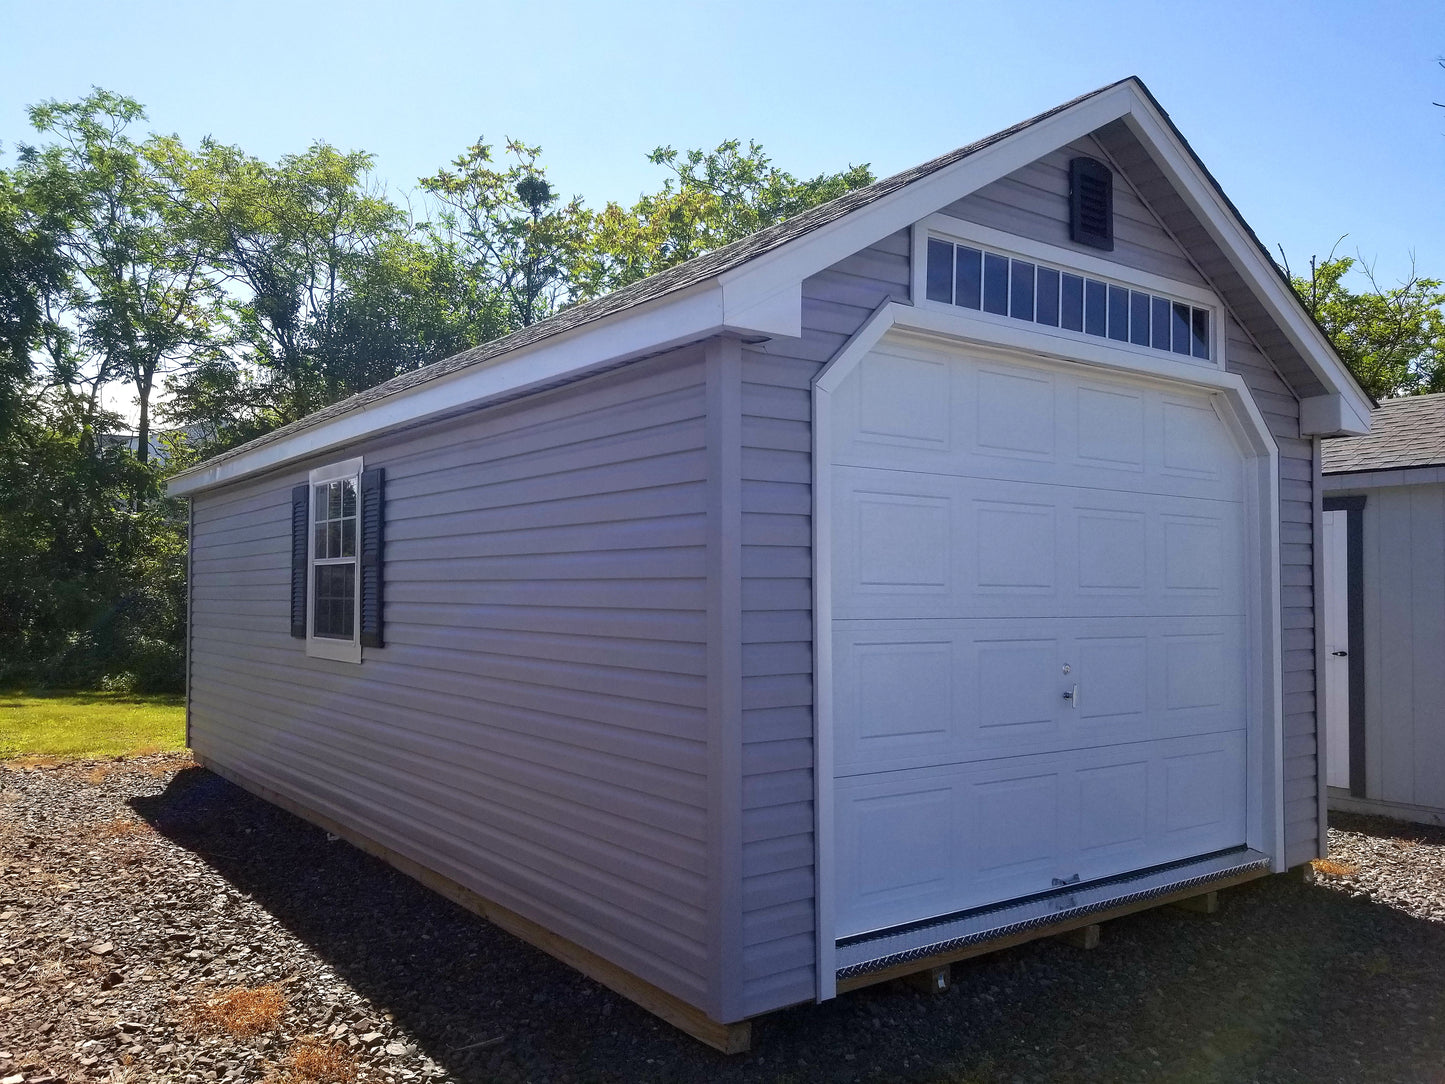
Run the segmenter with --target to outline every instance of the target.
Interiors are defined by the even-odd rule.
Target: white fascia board
[[[1300,427],[1302,436],[1357,436],[1369,434],[1371,426],[1371,415],[1368,411],[1362,415],[1357,413],[1354,404],[1339,393],[1305,398],[1300,401]]]
[[[697,286],[548,338],[471,367],[359,407],[353,411],[209,467],[203,464],[170,480],[167,491],[181,497],[351,444],[381,432],[505,396],[510,396],[566,378],[725,332],[770,335],[801,333],[801,289],[773,291],[771,295],[737,294],[733,300],[715,279]]]
[[[1300,302],[1221,196],[1216,186],[1203,174],[1194,158],[1175,136],[1170,126],[1143,95],[1133,94],[1137,103],[1124,120],[1152,154],[1161,170],[1250,287],[1272,317],[1330,393],[1342,397],[1345,417],[1368,418],[1373,405],[1339,358],[1329,340],[1304,311]]]
[[[1098,94],[892,192],[791,242],[724,273],[720,278],[726,288],[744,288],[757,295],[765,295],[813,275],[1006,175],[1128,113],[1140,97],[1126,82]]]

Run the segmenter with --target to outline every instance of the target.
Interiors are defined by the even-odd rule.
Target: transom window
[[[1070,271],[931,236],[927,240],[926,295],[928,300],[1109,339],[1163,352],[1210,360],[1210,311],[1177,299],[1136,289]]]

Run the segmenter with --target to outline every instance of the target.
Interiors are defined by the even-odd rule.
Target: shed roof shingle
[[[1366,436],[1334,438],[1322,442],[1322,471],[1331,474],[1445,465],[1445,393],[1384,400],[1372,413],[1371,432]]]

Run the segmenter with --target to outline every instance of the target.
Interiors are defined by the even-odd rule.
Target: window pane
[[[340,483],[342,494],[341,516],[354,517],[356,513],[356,491],[354,479],[347,479]]]
[[[988,312],[1006,316],[1008,309],[1008,258],[985,252],[984,258],[983,309]]]
[[[325,485],[319,485],[314,487],[313,514],[313,519],[319,521],[324,520],[326,516],[327,498]]]
[[[341,482],[330,482],[327,487],[327,519],[340,518],[342,505],[341,494]]]
[[[1150,296],[1136,291],[1130,293],[1130,343],[1146,347],[1150,345]]]
[[[341,557],[341,521],[332,520],[325,525],[327,534],[326,547],[326,557]]]
[[[1083,306],[1084,280],[1079,276],[1066,273],[1061,276],[1061,326],[1066,329],[1076,331],[1083,331]]]
[[[1209,359],[1209,311],[1195,308],[1192,312],[1192,340],[1193,354],[1196,358]]]
[[[1129,292],[1121,287],[1110,285],[1108,289],[1108,335],[1112,340],[1127,341],[1128,337],[1129,307]]]
[[[319,523],[315,525],[313,532],[313,558],[325,558],[330,556],[326,551],[326,528],[324,523]]]
[[[981,268],[982,254],[979,250],[957,245],[955,252],[955,304],[964,307],[976,310],[980,308],[982,275]]]
[[[1010,314],[1013,318],[1030,321],[1034,319],[1034,281],[1035,265],[1026,261],[1012,260],[1011,268]]]
[[[355,563],[319,566],[314,569],[315,596],[313,606],[313,632],[317,637],[352,639],[354,631],[355,587]]]
[[[1174,302],[1172,306],[1172,349],[1175,353],[1188,355],[1191,351],[1190,334],[1190,306]]]
[[[929,237],[927,244],[927,274],[926,293],[929,300],[948,303],[952,301],[952,254],[953,246],[948,242]]]
[[[1106,319],[1107,289],[1104,283],[1094,280],[1085,280],[1085,310],[1084,331],[1091,335],[1103,336],[1106,332]]]
[[[341,521],[341,551],[339,556],[348,557],[356,557],[356,534],[357,520],[353,517]]]
[[[1170,349],[1171,306],[1167,299],[1156,297],[1151,299],[1152,315],[1152,345],[1154,349],[1165,351]]]
[[[1040,266],[1037,271],[1036,322],[1051,326],[1059,326],[1059,271]]]

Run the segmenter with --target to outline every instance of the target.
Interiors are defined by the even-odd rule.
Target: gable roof
[[[1445,466],[1445,392],[1383,401],[1373,413],[1369,435],[1328,439],[1322,443],[1322,473],[1330,474],[1391,470],[1406,468]]]
[[[551,387],[606,367],[724,331],[799,335],[799,318],[786,310],[800,307],[802,279],[1070,140],[1123,118],[1151,122],[1175,148],[1266,271],[1266,291],[1275,295],[1271,313],[1289,310],[1294,342],[1305,324],[1304,362],[1320,372],[1327,392],[1353,394],[1357,416],[1371,405],[1316,324],[1308,317],[1278,266],[1140,80],[1132,76],[1081,96],[1002,131],[822,204],[756,233],[606,295],[569,308],[517,332],[393,378],[192,467],[170,480],[170,492],[182,495],[289,462],[395,426]],[[591,332],[607,338],[592,357],[582,357],[581,337]],[[670,320],[646,318],[671,306],[689,309]],[[1073,130],[1054,135],[1049,125],[1074,119]],[[547,364],[522,364],[548,351]],[[383,409],[406,398],[412,409]],[[478,376],[465,390],[459,386],[468,373]],[[1260,273],[1252,268],[1251,285],[1259,286]],[[963,176],[965,168],[990,163]]]

